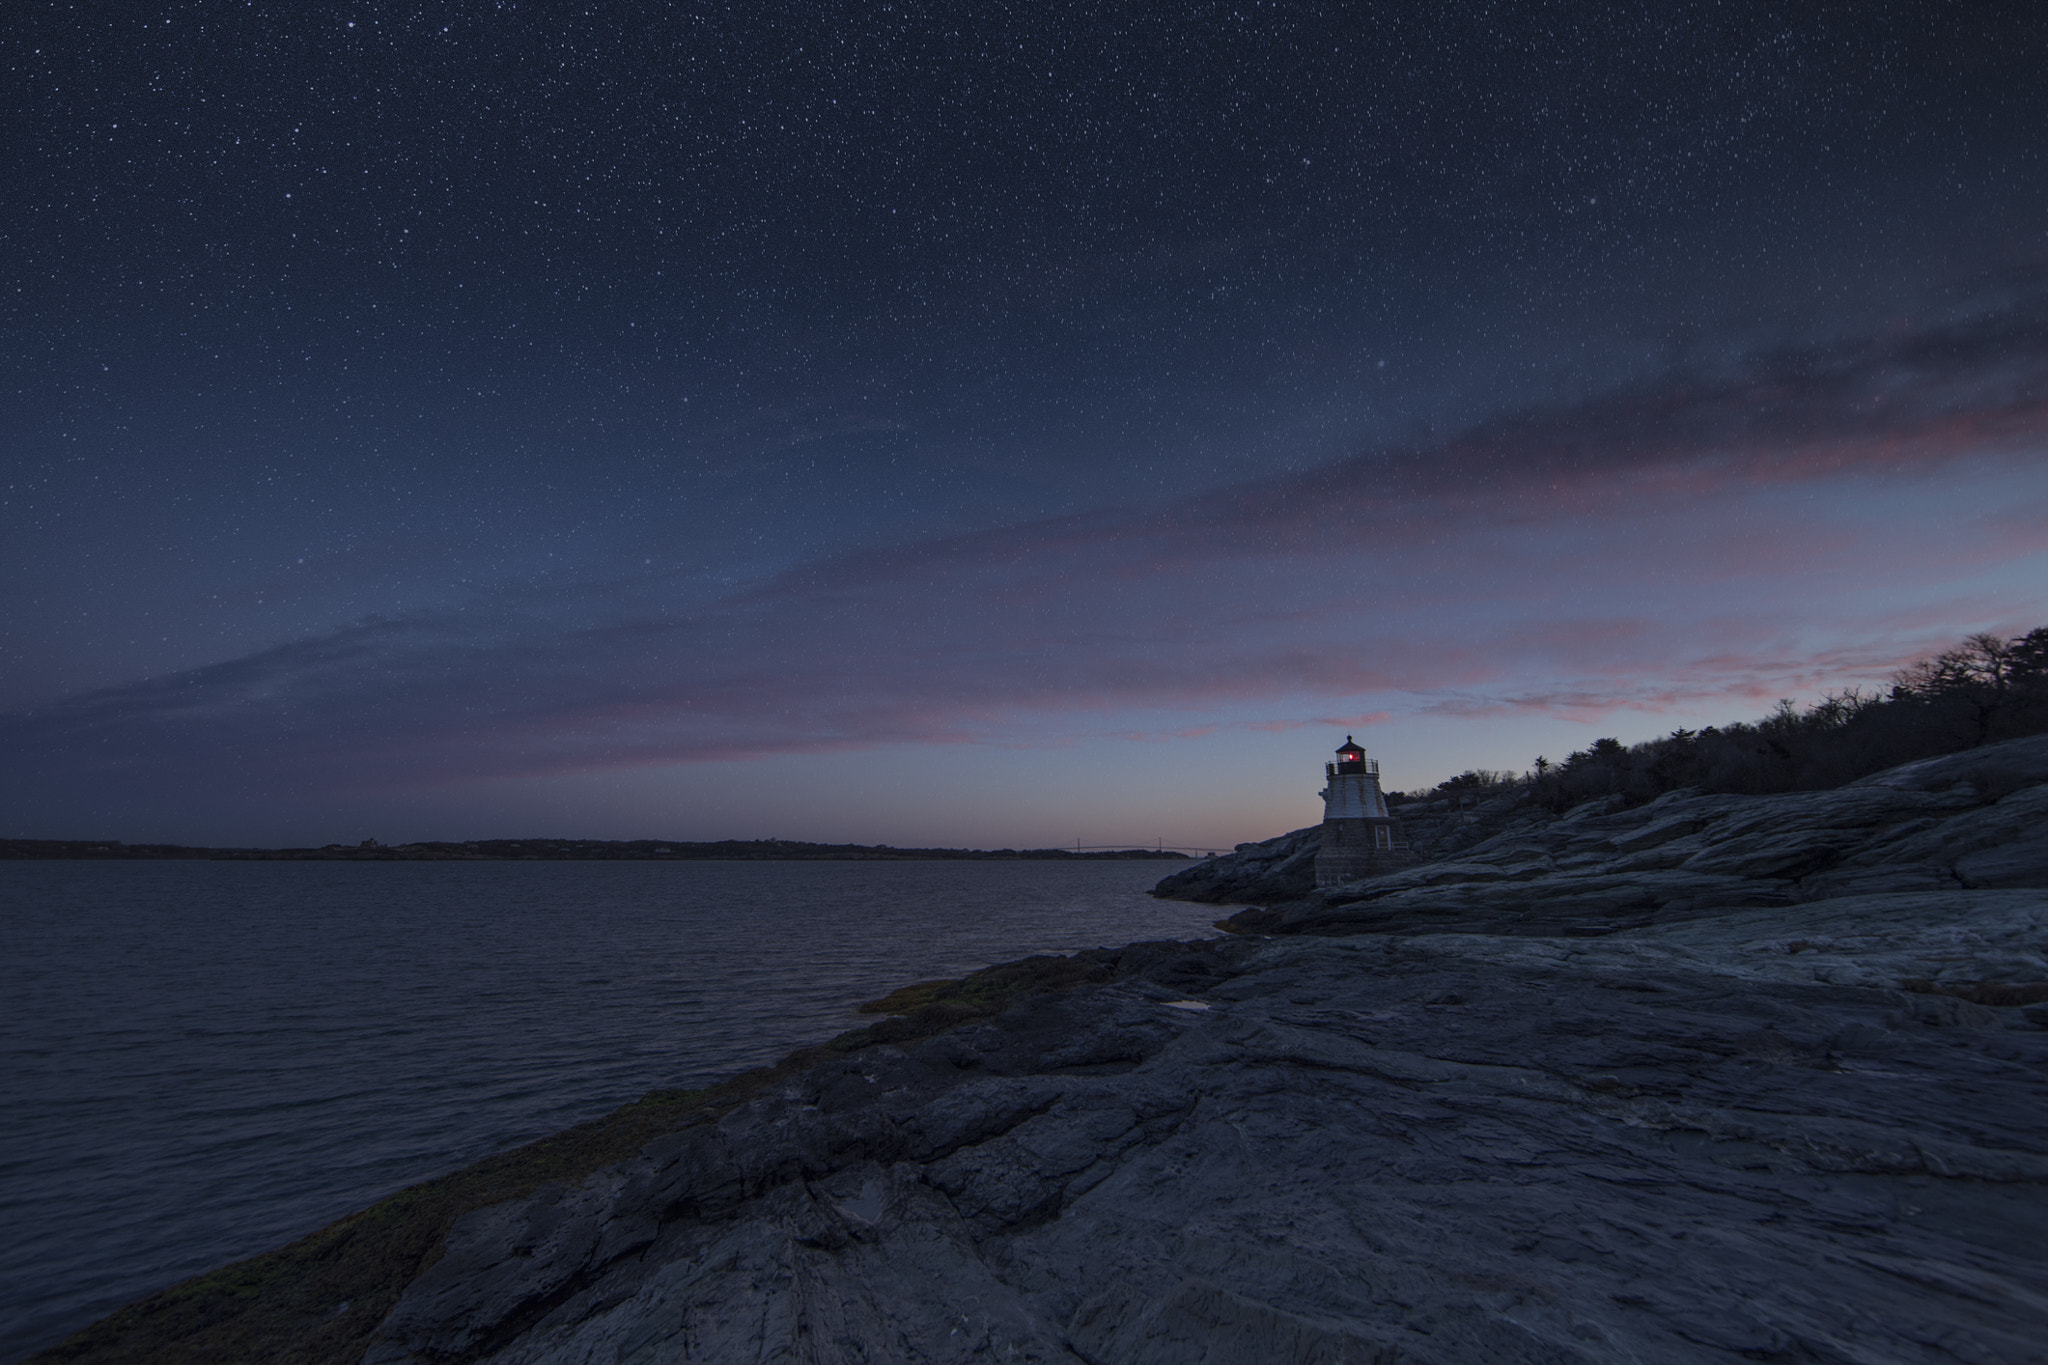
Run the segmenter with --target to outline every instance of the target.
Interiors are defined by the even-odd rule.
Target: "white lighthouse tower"
[[[1320,887],[1362,879],[1408,864],[1413,856],[1399,822],[1390,815],[1379,781],[1379,767],[1348,735],[1334,762],[1326,763],[1327,787],[1320,793],[1325,805],[1320,848],[1315,862],[1316,884]]]

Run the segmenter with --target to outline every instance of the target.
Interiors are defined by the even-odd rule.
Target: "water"
[[[6,1094],[0,1169],[0,1361],[30,1353],[143,1293],[299,1237],[396,1189],[609,1110],[653,1088],[700,1085],[861,1023],[850,1006],[899,986],[1018,957],[1149,938],[1207,936],[1215,908],[1151,900],[1143,891],[1174,866],[1158,862],[764,863],[436,863],[0,862],[0,1082]]]

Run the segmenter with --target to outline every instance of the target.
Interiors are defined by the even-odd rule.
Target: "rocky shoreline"
[[[1631,809],[1611,797],[1552,815],[1520,788],[1466,808],[1444,800],[1402,814],[1428,863],[1371,879],[1320,889],[1313,884],[1319,830],[1306,828],[1173,874],[1154,893],[1213,903],[1257,905],[1228,923],[1243,932],[1326,934],[1447,931],[1506,934],[1593,934],[1737,909],[1788,906],[1863,893],[2048,886],[2048,736],[2038,736],[1909,764],[1831,790],[1748,796],[1678,790]]]
[[[410,1365],[703,1361],[1414,1362],[2048,1362],[2048,952],[2048,738],[1908,766],[1832,792],[1742,798],[1676,793],[1640,808],[1447,810],[1435,863],[1320,894],[1285,882],[1302,833],[1182,873],[1161,888],[1219,902],[1261,883],[1290,891],[1230,920],[1235,936],[1036,960],[881,1001],[900,1015],[707,1096],[686,1097],[584,1153],[448,1205],[367,1300],[324,1301],[314,1253],[241,1296],[214,1285],[219,1314],[299,1292],[243,1350],[249,1358]],[[127,1310],[38,1360],[209,1359],[206,1312],[172,1330],[185,1287]]]

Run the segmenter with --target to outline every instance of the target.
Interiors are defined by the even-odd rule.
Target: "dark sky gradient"
[[[2048,622],[2048,12],[2037,5],[590,5],[236,6],[19,6],[1,40],[0,315],[0,751],[8,755],[0,834],[244,842],[559,833],[980,843],[1251,839],[1309,821],[1321,758],[1352,727],[1401,786],[1752,711],[1886,672],[1967,632]]]

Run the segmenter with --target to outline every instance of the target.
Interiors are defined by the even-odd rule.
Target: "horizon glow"
[[[850,18],[822,49],[772,6],[711,36],[654,7],[493,19],[446,38],[438,18],[372,5],[362,29],[327,47],[317,16],[247,13],[112,40],[74,16],[29,21],[19,162],[0,226],[20,248],[0,336],[16,385],[1,417],[1,836],[250,845],[504,837],[763,838],[983,847],[1165,842],[1223,848],[1313,822],[1322,763],[1349,730],[1410,791],[1473,767],[1519,770],[1609,735],[1631,742],[1861,685],[1972,634],[2048,624],[2048,182],[2038,141],[2045,81],[1990,17],[1871,31],[1754,8],[1652,24],[1601,14],[1559,41],[1541,14],[1165,20],[1149,7]],[[318,53],[287,73],[256,59],[284,42]]]

